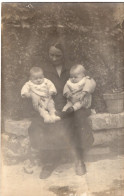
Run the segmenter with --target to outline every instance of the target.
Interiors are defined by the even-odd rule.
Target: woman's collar
[[[46,65],[44,68],[44,71],[54,73],[52,74],[58,75],[57,70],[56,72],[56,67],[55,66],[51,64],[52,65],[48,64],[50,65]],[[66,71],[65,65],[63,63],[62,67],[61,74]]]

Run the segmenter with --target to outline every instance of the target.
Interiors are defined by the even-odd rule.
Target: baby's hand
[[[69,107],[66,111],[66,113],[69,113],[67,114],[74,112],[74,108],[73,107]]]
[[[72,93],[68,92],[67,91],[64,95],[65,97],[69,99],[70,98],[72,97]]]
[[[55,99],[56,93],[56,92],[51,91],[48,93],[48,97],[51,99]]]
[[[26,95],[24,94],[21,95],[22,98],[26,98]]]
[[[73,91],[73,94],[77,93],[77,90],[75,88]]]
[[[81,102],[84,98],[86,94],[86,92],[82,92],[80,95],[79,101],[80,100]]]
[[[28,92],[24,92],[26,93],[21,94],[22,98],[30,98],[30,93]]]
[[[50,91],[48,95],[55,96],[56,94],[56,92],[52,91]]]

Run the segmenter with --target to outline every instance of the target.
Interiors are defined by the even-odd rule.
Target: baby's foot
[[[55,116],[55,120],[58,121],[61,119],[59,116]]]
[[[33,172],[33,166],[34,166],[32,162],[28,159],[29,160],[25,160],[24,163],[23,169],[25,173],[30,174],[34,173]]]
[[[47,123],[51,123],[55,122],[53,118],[50,116],[45,118],[44,117],[44,122]]]
[[[51,119],[45,118],[44,121],[46,123],[51,123]]]
[[[56,115],[52,115],[51,117],[55,123],[55,121],[59,121],[61,118],[60,117]]]

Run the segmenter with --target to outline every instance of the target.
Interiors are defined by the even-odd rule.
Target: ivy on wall
[[[71,63],[83,63],[88,71],[89,75],[95,79],[97,83],[97,87],[94,96],[93,106],[97,112],[105,112],[106,108],[103,99],[103,93],[107,91],[112,91],[115,85],[115,75],[116,71],[124,68],[123,59],[124,18],[124,3],[2,3],[2,82],[2,88],[3,110],[6,116],[14,118],[15,117],[25,117],[33,115],[33,110],[30,110],[30,103],[26,100],[21,100],[20,92],[22,85],[27,81],[29,70],[32,66],[39,66],[43,63],[46,63],[48,58],[48,46],[54,41],[59,39],[63,44],[65,51],[65,58],[67,61],[67,66]]]

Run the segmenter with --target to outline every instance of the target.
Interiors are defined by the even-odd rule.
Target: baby
[[[53,83],[49,80],[45,78],[44,77],[43,70],[39,67],[32,67],[30,71],[30,80],[24,84],[21,91],[21,95],[23,98],[25,97],[29,98],[28,97],[32,98],[32,103],[34,98],[35,100],[35,106],[34,104],[35,110],[37,110],[43,118],[44,120],[44,122],[51,123],[49,122],[54,122],[60,120],[60,117],[56,115],[56,112],[54,102],[52,98],[52,96],[56,95],[57,93],[56,89]]]
[[[63,109],[63,112],[69,112],[76,111],[83,107],[85,108],[89,108],[91,105],[92,98],[91,93],[93,93],[95,89],[96,84],[95,81],[88,76],[86,76],[86,72],[85,68],[81,65],[77,64],[79,65],[72,66],[71,70],[70,71],[70,77],[68,81],[66,83],[64,87],[63,94],[67,99],[67,102]]]

